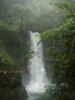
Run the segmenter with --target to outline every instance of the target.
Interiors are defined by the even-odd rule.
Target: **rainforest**
[[[0,100],[75,100],[75,0],[0,0]]]

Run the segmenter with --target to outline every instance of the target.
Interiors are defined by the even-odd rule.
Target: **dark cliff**
[[[21,74],[17,72],[11,72],[13,71],[8,72],[4,71],[5,72],[0,72],[0,100],[27,100],[28,96],[25,88],[22,84]]]

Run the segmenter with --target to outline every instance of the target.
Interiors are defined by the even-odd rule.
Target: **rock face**
[[[22,84],[22,81],[20,73],[14,72],[0,72],[0,100],[27,100],[28,96],[25,88]]]

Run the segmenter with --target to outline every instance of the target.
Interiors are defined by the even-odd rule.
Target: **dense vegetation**
[[[63,11],[63,9],[67,12],[65,16],[66,16],[66,20],[57,28],[53,29],[48,32],[43,33],[41,36],[45,39],[47,39],[48,42],[52,42],[53,43],[49,43],[48,48],[49,61],[51,62],[51,57],[53,57],[52,64],[53,62],[53,64],[52,68],[54,72],[53,75],[52,83],[56,85],[54,85],[49,87],[48,88],[46,92],[47,99],[50,99],[52,95],[53,96],[55,97],[55,100],[75,100],[75,70],[74,72],[75,68],[75,10],[74,12],[75,8],[75,4],[74,4],[75,2],[63,2],[65,3],[60,3],[56,4],[58,8],[62,9]]]
[[[7,1],[2,0],[1,2],[0,0],[0,13],[1,11],[0,16],[0,65],[3,66],[9,65],[14,67],[12,67],[13,69],[17,67],[18,67],[18,69],[22,68],[20,67],[21,65],[23,69],[23,67],[27,62],[27,56],[25,56],[27,53],[27,49],[25,48],[28,48],[28,45],[26,41],[27,41],[28,37],[27,30],[23,29],[26,27],[23,24],[22,20],[22,16],[21,18],[20,16],[16,14],[16,10],[13,9],[18,9],[15,7],[17,6],[16,2],[17,1],[10,2],[12,1],[7,0]],[[14,4],[16,4],[16,6],[13,8]],[[11,69],[11,68],[7,68],[10,69]]]

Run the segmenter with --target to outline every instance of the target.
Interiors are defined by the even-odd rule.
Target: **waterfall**
[[[38,32],[32,33],[34,32],[29,31],[31,42],[31,51],[33,51],[32,58],[29,59],[29,64],[28,65],[30,72],[30,82],[27,87],[27,90],[30,92],[34,92],[34,93],[38,92],[39,93],[44,91],[45,84],[46,86],[47,84],[47,79],[45,70],[44,66],[44,62],[43,58],[44,60],[43,53],[43,44],[42,44],[40,36],[36,36],[40,34]],[[40,40],[40,44],[39,42]]]

